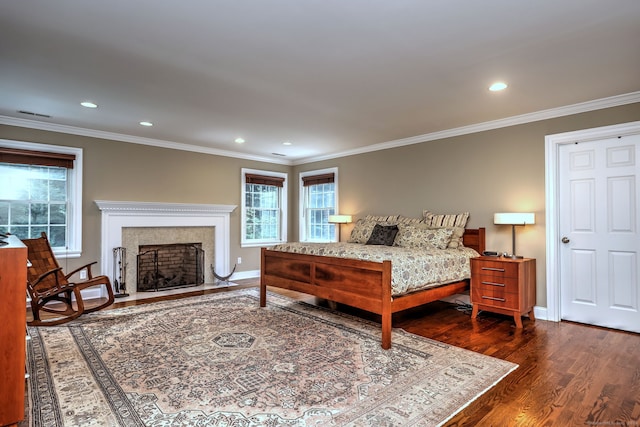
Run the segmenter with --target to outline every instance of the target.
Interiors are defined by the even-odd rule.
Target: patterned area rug
[[[257,289],[241,289],[227,292],[93,313],[59,327],[28,328],[32,339],[28,349],[29,381],[29,425],[37,427],[68,426],[427,426],[440,425],[515,369],[515,364],[447,345],[394,329],[392,349],[384,351],[380,346],[380,326],[364,320],[292,300],[276,294],[269,294],[267,308],[259,308]]]

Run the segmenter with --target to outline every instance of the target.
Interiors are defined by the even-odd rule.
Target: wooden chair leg
[[[89,313],[97,311],[102,309],[105,308],[113,303],[115,299],[111,285],[107,282],[102,284],[106,289],[108,294],[107,299],[107,301],[97,306],[88,308],[87,307],[83,308],[85,313]],[[95,286],[97,285],[92,285]]]
[[[30,326],[56,326],[73,320],[81,316],[84,312],[84,303],[80,293],[80,289],[74,289],[73,292],[76,298],[77,308],[74,310],[69,297],[60,298],[56,299],[54,298],[37,303],[31,302],[33,320],[26,322]],[[68,299],[69,303],[65,311],[44,308],[46,303],[57,300],[64,302]],[[40,311],[44,311],[50,313],[58,314],[63,317],[58,317],[48,320],[41,320]]]

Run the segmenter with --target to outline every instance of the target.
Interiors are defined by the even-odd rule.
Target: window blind
[[[278,177],[259,175],[253,174],[245,174],[245,182],[248,184],[255,184],[270,185],[278,187],[283,187],[284,178]]]
[[[53,153],[0,147],[0,162],[5,163],[46,166],[63,167],[69,169],[73,169],[75,155],[73,154]]]
[[[302,177],[303,186],[307,186],[323,184],[328,183],[334,183],[335,180],[334,173],[329,173],[325,174],[321,174],[312,176],[308,176]]]

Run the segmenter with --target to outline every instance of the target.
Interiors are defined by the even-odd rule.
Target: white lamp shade
[[[352,221],[352,216],[350,215],[329,215],[328,222],[331,223],[344,224],[351,223]]]
[[[494,224],[509,225],[518,225],[535,224],[535,213],[494,213]]]

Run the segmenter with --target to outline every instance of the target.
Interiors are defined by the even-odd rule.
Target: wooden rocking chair
[[[26,322],[32,326],[51,326],[61,324],[77,318],[82,314],[99,310],[112,304],[114,300],[114,294],[109,278],[103,275],[97,276],[92,275],[91,267],[95,262],[83,266],[65,275],[58,263],[54,255],[47,237],[43,231],[40,238],[22,240],[28,249],[28,258],[29,262],[27,278],[27,292],[31,300],[33,320]],[[82,288],[105,285],[109,297],[105,303],[86,309],[81,293]],[[85,268],[87,272],[87,279],[79,282],[68,281],[72,276]],[[50,320],[41,320],[40,311],[57,314]],[[75,298],[76,304],[75,310],[72,301],[72,294]]]

